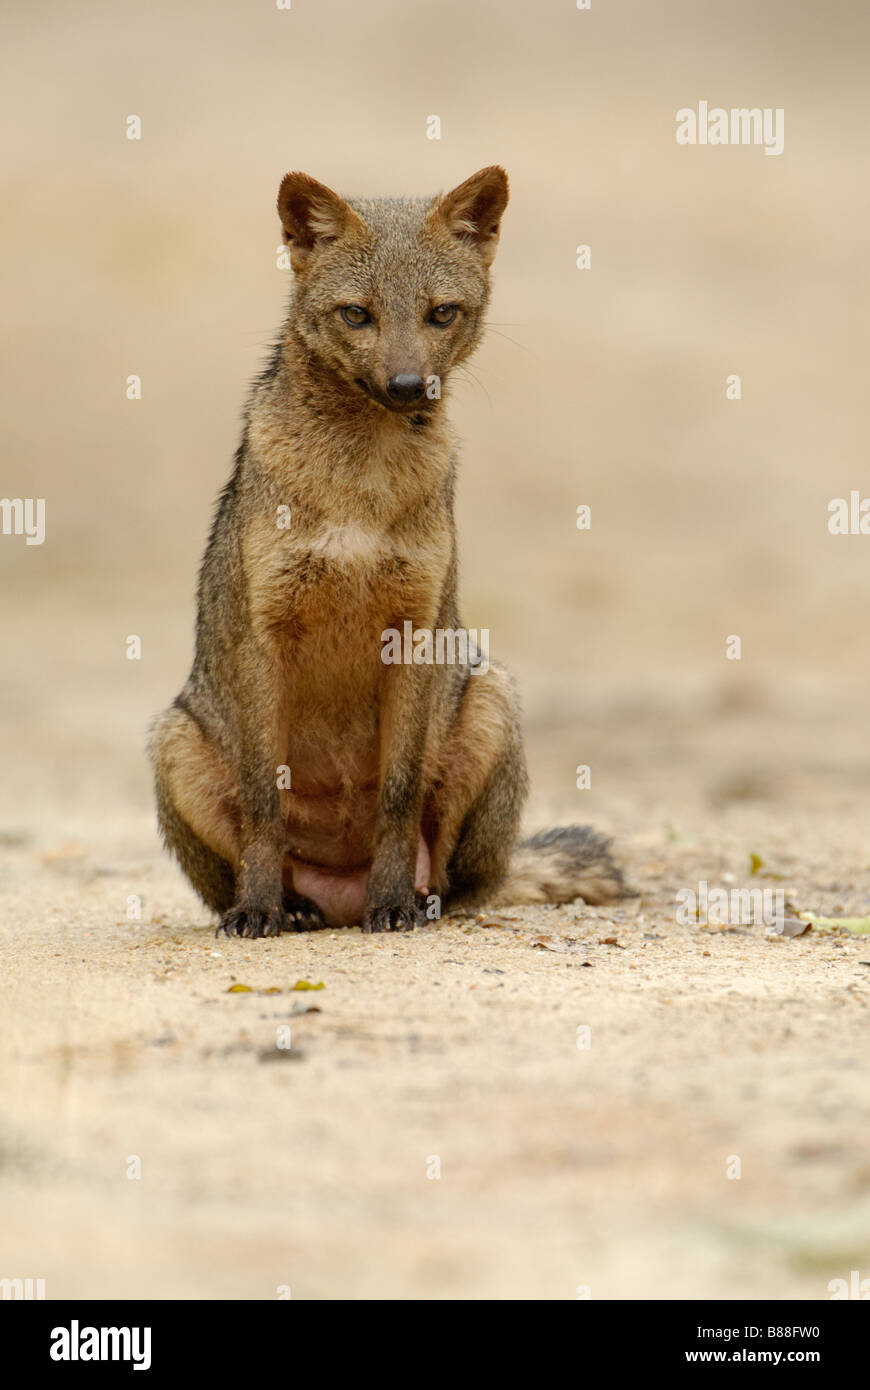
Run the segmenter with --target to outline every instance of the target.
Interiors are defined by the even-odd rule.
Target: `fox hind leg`
[[[519,702],[512,679],[503,668],[494,663],[486,673],[468,677],[456,720],[442,752],[443,775],[432,801],[431,818],[436,827],[432,856],[431,885],[434,893],[446,894],[451,903],[479,898],[503,881],[518,835],[521,815],[528,788],[520,725]]]
[[[230,774],[192,716],[175,704],[156,719],[148,746],[154,771],[159,826],[166,847],[172,852],[192,885],[207,906],[222,914],[234,904],[238,853],[238,824],[235,812],[236,798]]]
[[[464,908],[485,900],[493,906],[571,902],[581,897],[590,905],[611,902],[633,895],[610,851],[610,841],[590,827],[572,825],[544,831],[519,841],[520,816],[528,787],[520,727],[519,706],[512,680],[503,669],[493,665],[485,675],[469,677],[458,716],[444,749],[442,778],[434,798],[433,813],[437,829],[432,858],[432,891],[445,895],[449,906]]]
[[[301,931],[325,926],[323,914],[311,899],[295,892],[289,865],[285,870],[282,909],[287,919],[283,922],[262,912],[255,918],[236,909],[240,824],[237,788],[227,766],[194,719],[182,706],[175,704],[159,717],[152,732],[149,748],[155,774],[159,826],[166,845],[203,901],[221,916],[221,929],[228,934],[269,935],[284,927]]]

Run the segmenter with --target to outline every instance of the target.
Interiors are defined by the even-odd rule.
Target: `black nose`
[[[420,399],[424,392],[424,381],[419,375],[408,373],[400,373],[390,378],[387,383],[387,392],[390,398],[398,402],[409,403]]]

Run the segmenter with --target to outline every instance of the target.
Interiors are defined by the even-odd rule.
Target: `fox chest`
[[[408,539],[353,523],[328,526],[309,536],[270,536],[268,546],[261,544],[248,557],[248,587],[253,625],[278,637],[285,635],[297,642],[342,636],[345,640],[371,642],[385,625],[406,616],[420,622],[433,618],[443,583],[445,566],[442,546]]]

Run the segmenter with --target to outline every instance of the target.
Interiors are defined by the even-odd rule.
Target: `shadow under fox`
[[[454,664],[384,664],[382,634],[388,629],[459,630],[454,509],[455,448],[443,406],[444,385],[480,340],[508,181],[501,167],[489,167],[437,199],[345,200],[303,173],[287,174],[280,187],[278,209],[296,280],[289,315],[269,367],[254,384],[233,474],[221,497],[200,573],[195,660],[184,690],[155,723],[150,742],[162,835],[195,888],[228,934],[259,938],[284,929],[362,923],[364,931],[411,928],[422,919],[425,895],[438,894],[443,904],[606,901],[626,891],[604,840],[587,828],[567,827],[517,842],[527,784],[516,687],[498,663],[472,674],[473,653]]]

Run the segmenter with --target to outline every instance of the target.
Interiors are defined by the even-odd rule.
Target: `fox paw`
[[[259,907],[242,904],[238,904],[222,915],[216,931],[216,935],[223,933],[228,937],[255,938],[273,937],[288,928],[283,908],[273,907]]]
[[[298,931],[311,931],[325,928],[327,924],[324,916],[321,910],[313,900],[297,894],[284,894],[283,907],[286,917],[285,930]]]
[[[410,931],[423,923],[424,917],[415,901],[396,905],[370,906],[366,908],[362,928],[364,934],[386,931]]]

